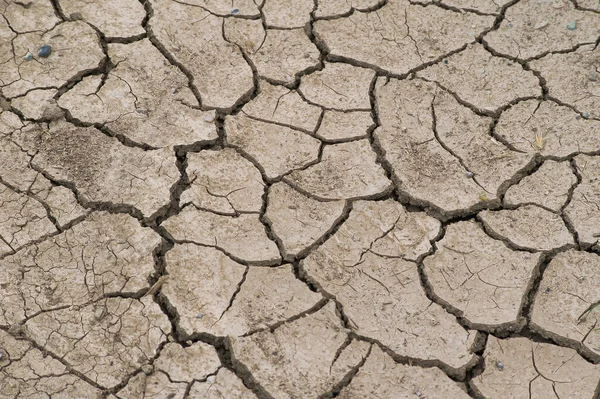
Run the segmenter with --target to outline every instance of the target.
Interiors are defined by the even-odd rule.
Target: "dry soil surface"
[[[0,0],[0,398],[209,399],[443,399],[582,399],[600,396],[600,0]]]

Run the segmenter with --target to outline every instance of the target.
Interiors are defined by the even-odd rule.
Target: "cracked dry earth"
[[[600,397],[600,166],[600,1],[593,0],[0,0],[0,398],[212,399],[323,398],[435,399],[498,398],[578,399]],[[52,46],[49,57],[38,56],[39,46]]]

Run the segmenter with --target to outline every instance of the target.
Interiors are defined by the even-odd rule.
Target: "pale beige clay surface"
[[[548,399],[600,398],[600,3],[594,0],[34,0],[0,0],[0,398],[207,399]],[[52,46],[50,54],[37,53],[42,45]]]

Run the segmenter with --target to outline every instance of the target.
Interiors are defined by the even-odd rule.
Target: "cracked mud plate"
[[[600,392],[600,2],[594,0],[344,0],[4,0],[0,2],[0,398],[207,399],[414,399],[599,398]]]

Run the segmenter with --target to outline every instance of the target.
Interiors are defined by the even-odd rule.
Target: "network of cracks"
[[[0,0],[0,398],[421,398],[594,398],[600,396],[600,295],[600,2],[594,0],[123,0]]]

